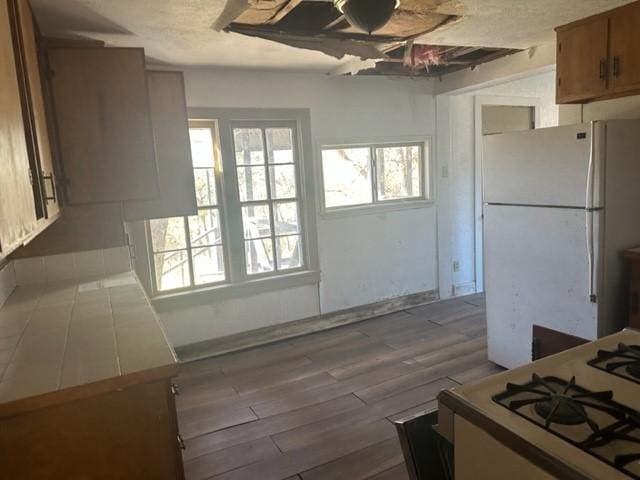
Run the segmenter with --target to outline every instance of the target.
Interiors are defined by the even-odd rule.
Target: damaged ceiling
[[[222,17],[213,27],[226,31],[264,39],[303,49],[315,50],[340,59],[348,55],[375,62],[364,63],[356,70],[365,74],[439,76],[464,68],[469,67],[513,53],[518,50],[503,48],[484,48],[461,46],[456,47],[429,45],[415,43],[416,39],[462,18],[463,12],[462,4],[448,0],[400,0],[388,22],[374,32],[368,33],[354,27],[331,0],[233,0],[229,0],[226,11],[234,13]]]
[[[238,18],[254,0],[244,0],[243,8],[225,12],[227,0],[31,0],[38,20],[44,33],[49,35],[88,38],[105,41],[110,46],[143,46],[151,63],[192,66],[326,72],[342,71],[346,66],[357,62],[358,56],[348,54],[339,60],[340,49],[328,53],[306,48],[296,48],[286,44],[253,36],[215,31],[211,26],[220,19],[225,26],[233,22],[240,23]],[[524,49],[553,39],[553,27],[631,2],[631,0],[468,0],[436,2],[429,0],[403,0],[400,11],[425,7],[423,14],[438,23],[438,15],[448,15],[457,17],[414,39],[416,45],[438,46],[439,50],[427,54],[431,58],[445,46],[444,55],[453,53],[448,47],[485,47],[476,54],[492,49]],[[397,32],[410,37],[420,28],[429,29],[428,23],[413,22],[411,17],[419,14],[418,9],[410,16],[395,15],[392,31],[384,29],[374,34],[395,37]],[[384,50],[389,58],[379,67],[390,73],[402,67],[406,51]],[[299,39],[299,47],[317,43],[308,37]],[[284,0],[259,0],[271,9],[274,3],[284,4]],[[372,68],[375,61],[371,59],[366,66]],[[398,28],[403,22],[410,27]],[[375,51],[364,55],[375,56]]]

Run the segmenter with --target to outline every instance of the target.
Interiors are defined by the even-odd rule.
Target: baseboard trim
[[[318,332],[354,323],[368,319],[400,311],[409,308],[433,302],[439,299],[439,294],[437,290],[432,290],[347,309],[267,327],[232,335],[176,347],[175,350],[180,362],[184,363],[222,355],[304,335]]]

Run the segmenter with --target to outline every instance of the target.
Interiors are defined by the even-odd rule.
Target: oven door
[[[438,420],[438,409],[428,412],[423,412],[394,422],[397,430],[410,480],[454,480],[453,463],[453,446],[434,430]]]

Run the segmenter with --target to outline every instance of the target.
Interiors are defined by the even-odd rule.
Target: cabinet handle
[[[620,75],[620,57],[618,56],[614,56],[613,61],[613,73],[615,77],[619,77]]]
[[[50,200],[56,202],[57,202],[57,198],[54,178],[53,173],[51,175],[47,176],[43,176],[43,181],[50,181],[51,189],[52,196],[47,196],[47,194],[46,185],[44,188],[45,200],[49,201]]]
[[[607,61],[604,59],[600,61],[600,67],[599,78],[602,80],[606,80],[607,76]]]
[[[174,396],[177,396],[181,394],[180,389],[178,384],[174,383],[172,383],[171,386],[171,391]]]
[[[181,435],[179,434],[177,434],[177,441],[179,449],[184,451],[185,449],[186,451],[186,445]]]

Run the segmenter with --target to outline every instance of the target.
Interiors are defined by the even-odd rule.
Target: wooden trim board
[[[262,345],[351,324],[439,300],[439,291],[432,290],[356,307],[276,325],[241,333],[173,348],[181,363],[188,362],[221,355]]]

